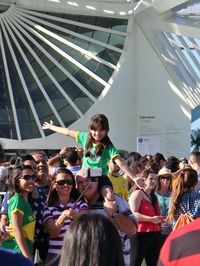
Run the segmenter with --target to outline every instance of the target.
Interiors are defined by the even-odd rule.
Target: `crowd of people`
[[[44,151],[35,151],[29,154],[20,155],[7,161],[1,160],[0,173],[0,192],[5,192],[1,204],[0,237],[2,252],[9,257],[8,251],[11,250],[21,254],[10,253],[10,260],[14,260],[12,254],[16,255],[16,260],[25,260],[23,265],[82,266],[140,266],[145,259],[146,266],[169,265],[170,256],[171,235],[183,229],[176,229],[181,215],[186,214],[193,220],[197,219],[200,215],[200,152],[196,151],[192,152],[188,158],[177,158],[173,156],[166,158],[160,153],[142,156],[137,152],[124,153],[118,152],[108,136],[109,128],[108,118],[101,114],[96,114],[91,119],[88,132],[82,132],[56,126],[51,121],[43,123],[43,129],[53,131],[74,138],[81,147],[63,147],[59,153],[48,158]],[[168,246],[167,253],[162,250]]]

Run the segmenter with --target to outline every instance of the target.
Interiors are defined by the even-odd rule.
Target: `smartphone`
[[[85,176],[88,177],[98,177],[102,176],[102,168],[87,168],[89,169],[85,169]]]

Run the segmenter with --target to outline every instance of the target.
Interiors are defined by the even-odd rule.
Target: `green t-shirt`
[[[35,222],[35,216],[28,201],[25,200],[23,196],[19,194],[15,194],[9,201],[8,212],[9,227],[12,229],[13,227],[12,223],[11,214],[18,212],[22,214],[23,215],[23,219],[22,230],[29,250],[31,255],[33,252],[33,242],[34,238]],[[2,247],[14,250],[20,253],[21,253],[20,249],[18,245],[14,236],[14,232],[12,231],[10,233],[10,237],[2,243]]]
[[[82,168],[100,168],[102,169],[102,173],[103,175],[107,175],[108,169],[108,162],[114,158],[115,157],[119,156],[119,154],[115,147],[112,145],[108,146],[103,152],[100,157],[96,155],[96,150],[98,146],[98,144],[93,144],[92,146],[91,153],[90,157],[85,157],[85,153],[84,151],[84,154]],[[77,143],[81,144],[83,147],[85,152],[85,150],[87,141],[88,135],[90,133],[86,132],[77,132],[76,139]]]

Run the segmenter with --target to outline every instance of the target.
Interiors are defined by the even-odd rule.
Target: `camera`
[[[92,178],[90,179],[102,176],[102,168],[89,168],[85,169],[85,177]]]

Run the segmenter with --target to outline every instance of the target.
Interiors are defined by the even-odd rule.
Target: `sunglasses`
[[[35,175],[25,175],[23,176],[19,179],[23,179],[27,181],[31,180],[36,181],[37,180],[37,176]]]
[[[68,185],[73,185],[73,180],[69,179],[65,180],[65,179],[61,180],[57,180],[56,183],[61,186]]]
[[[171,180],[171,176],[162,176],[161,178],[162,180],[166,179],[167,180]]]

